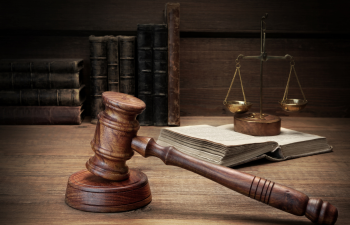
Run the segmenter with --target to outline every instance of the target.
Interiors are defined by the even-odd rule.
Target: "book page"
[[[256,143],[260,142],[273,141],[277,142],[281,146],[295,143],[318,139],[324,139],[325,137],[320,136],[296,131],[284,128],[281,128],[281,132],[280,135],[272,136],[255,136],[245,135],[248,136],[253,140],[251,141],[256,140]],[[227,124],[225,125],[219,126],[216,128],[225,130],[229,132],[233,132],[238,133],[233,130],[235,125],[231,124]]]
[[[269,142],[274,142],[274,140],[261,139],[257,139],[253,136],[242,134],[229,129],[222,128],[222,129],[215,127],[207,125],[198,125],[194,126],[175,127],[171,128],[164,128],[164,130],[168,130],[173,132],[192,137],[199,139],[206,140],[228,146],[238,146],[247,144],[251,144]]]

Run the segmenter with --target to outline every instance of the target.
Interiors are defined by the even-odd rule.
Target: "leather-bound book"
[[[167,126],[168,124],[168,77],[168,32],[166,24],[154,24],[153,47],[153,121],[155,126]]]
[[[166,3],[166,13],[168,29],[168,125],[173,126],[180,126],[180,31],[180,3]]]
[[[82,120],[83,111],[82,106],[0,106],[0,125],[77,125],[81,124]]]
[[[120,83],[119,90],[121,93],[125,93],[130,95],[135,96],[135,36],[119,36],[119,64],[120,68],[119,71],[119,75]]]
[[[84,65],[82,59],[11,59],[0,60],[0,90],[23,89],[64,89],[70,89],[79,88],[81,85],[81,79],[80,72]]]
[[[0,91],[0,105],[3,106],[64,106],[78,106],[82,105],[82,104],[85,99],[85,92],[81,90],[86,86],[82,85],[80,88],[76,89],[28,89],[12,90],[10,91],[6,90]]]
[[[91,36],[89,37],[90,45],[90,51],[91,73],[90,79],[91,81],[90,89],[91,101],[91,123],[96,124],[97,122],[97,116],[100,112],[104,110],[104,106],[102,100],[102,93],[108,90],[107,77],[107,56],[106,37],[101,37]]]
[[[2,59],[0,62],[0,72],[5,72],[12,71],[13,69],[19,72],[29,72],[34,71],[39,72],[43,72],[66,73],[74,73],[78,72],[83,68],[84,64],[82,59]]]
[[[108,67],[107,71],[108,81],[108,90],[111,91],[119,92],[119,75],[118,56],[118,36],[116,37],[112,36],[108,36],[107,39],[107,63]]]
[[[138,116],[138,120],[140,125],[147,126],[153,126],[153,99],[152,95],[153,91],[153,77],[152,62],[153,58],[152,55],[153,49],[152,51],[153,37],[152,39],[153,34],[153,30],[154,24],[139,24],[137,30],[137,54],[138,76],[138,92],[137,90],[138,98],[146,103],[146,109]]]

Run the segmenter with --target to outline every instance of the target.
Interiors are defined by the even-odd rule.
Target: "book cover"
[[[168,32],[168,125],[173,126],[180,126],[180,3],[167,3],[165,11],[167,20]]]
[[[138,120],[141,126],[153,126],[153,99],[152,95],[153,91],[153,67],[152,63],[153,59],[153,51],[152,47],[153,43],[153,24],[139,24],[137,28],[137,50],[138,80],[138,92],[137,90],[138,98],[146,103],[146,109],[138,116]]]
[[[77,125],[81,124],[83,116],[83,111],[82,106],[0,106],[0,124],[3,125]]]
[[[0,105],[3,106],[63,106],[78,106],[82,105],[82,104],[85,99],[85,92],[81,90],[86,86],[82,85],[80,88],[76,89],[23,89],[7,91],[0,91]]]
[[[90,51],[91,73],[90,79],[91,83],[90,85],[91,105],[91,119],[92,117],[91,123],[97,124],[97,116],[100,112],[104,110],[104,106],[102,100],[102,93],[108,90],[107,73],[107,56],[106,37],[97,37],[93,35],[89,37],[90,45]]]
[[[153,45],[153,121],[155,126],[168,126],[168,32],[166,24],[154,24]]]
[[[0,90],[26,89],[72,89],[79,88],[82,84],[82,80],[81,71],[74,73],[68,73],[46,72],[15,72],[17,71],[10,72],[0,72]]]
[[[112,36],[108,36],[107,39],[107,62],[108,70],[107,68],[108,86],[108,90],[111,91],[119,92],[119,74],[118,53],[118,36],[116,37]]]
[[[125,93],[130,95],[135,96],[135,41],[135,36],[119,36],[119,67],[120,65],[119,74],[119,81],[120,83],[119,90],[121,93]]]
[[[0,72],[27,72],[48,73],[77,73],[83,68],[84,64],[82,59],[2,59],[0,62]]]

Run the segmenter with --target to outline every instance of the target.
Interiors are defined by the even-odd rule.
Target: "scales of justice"
[[[283,110],[287,112],[299,112],[304,108],[308,102],[305,97],[295,70],[295,63],[293,57],[287,53],[285,56],[273,56],[267,55],[265,47],[266,31],[266,25],[265,20],[268,16],[267,12],[261,19],[261,42],[260,55],[256,56],[245,56],[240,54],[235,61],[236,63],[236,70],[227,94],[223,103],[234,115],[234,131],[255,136],[271,136],[280,134],[281,122],[280,117],[263,113],[262,109],[263,103],[263,66],[264,62],[270,59],[290,59],[290,71],[284,95],[282,100],[278,102]],[[260,112],[252,113],[247,113],[250,109],[252,105],[251,103],[246,101],[240,70],[240,59],[255,59],[260,60]],[[238,72],[244,100],[242,101],[226,101],[229,95],[235,78]],[[304,99],[288,99],[288,92],[292,71],[294,72],[295,76]]]

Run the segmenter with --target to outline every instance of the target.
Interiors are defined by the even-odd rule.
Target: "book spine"
[[[108,77],[108,90],[111,91],[119,92],[119,75],[118,56],[118,37],[108,36],[107,47],[107,63],[108,67],[107,71]]]
[[[153,40],[153,30],[154,24],[139,24],[137,30],[137,49],[138,79],[138,97],[146,103],[146,109],[138,116],[138,120],[140,125],[147,126],[153,126],[153,100],[152,96],[153,90],[153,70],[152,66],[153,55],[152,57],[153,52],[152,48]]]
[[[80,72],[74,73],[58,73],[36,72],[0,72],[0,90],[23,89],[52,89],[50,88],[59,89],[72,89],[79,88],[81,84],[80,81],[81,79]]]
[[[77,125],[81,124],[82,120],[82,113],[81,106],[74,106],[70,107],[60,106],[0,106],[0,124],[3,125]]]
[[[167,24],[158,24],[154,26],[153,45],[153,120],[155,126],[164,126],[168,125],[168,79],[168,59],[168,39]]]
[[[125,93],[130,95],[135,96],[135,37],[133,36],[120,36],[119,39],[119,60],[120,72],[119,76],[120,80],[120,84],[119,89],[121,93]]]
[[[17,105],[28,106],[81,106],[84,100],[84,92],[79,89],[27,89],[8,91],[0,91],[0,105],[5,106],[13,106]]]
[[[180,34],[179,30],[180,24],[180,3],[166,3],[166,13],[168,29],[168,125],[173,126],[180,126]]]
[[[91,99],[91,119],[92,117],[91,123],[97,123],[97,117],[100,112],[104,110],[104,106],[102,100],[102,93],[108,90],[107,77],[107,56],[106,37],[101,37],[89,36],[90,46],[90,51],[91,73],[90,79],[91,81],[90,89]]]
[[[0,60],[0,72],[25,72],[29,73],[32,72],[55,73],[76,73],[80,71],[84,67],[84,63],[82,59],[78,59],[74,60],[73,59],[51,60],[29,60],[28,61],[22,60]]]
[[[78,60],[76,61],[54,61],[50,63],[50,71],[53,73],[74,73],[80,71],[83,67],[83,60]]]

